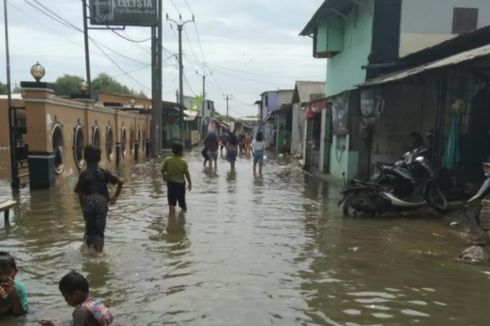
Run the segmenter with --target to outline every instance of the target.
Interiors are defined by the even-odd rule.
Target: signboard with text
[[[157,26],[157,0],[89,0],[90,12],[90,23],[93,25],[112,25],[145,26]]]

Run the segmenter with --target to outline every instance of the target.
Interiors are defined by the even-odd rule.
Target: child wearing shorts
[[[187,206],[185,197],[186,193],[186,179],[188,184],[187,187],[190,192],[192,188],[192,184],[187,162],[183,157],[183,146],[178,143],[173,143],[172,148],[173,156],[166,158],[163,163],[161,171],[164,180],[167,184],[167,196],[169,208],[169,214],[174,215],[175,213],[176,204],[178,203],[183,212],[187,212]]]

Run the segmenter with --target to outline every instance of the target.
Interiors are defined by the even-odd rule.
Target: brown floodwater
[[[110,209],[106,235],[105,253],[98,257],[81,246],[84,227],[78,202],[73,190],[76,179],[67,179],[55,189],[31,191],[27,188],[14,195],[20,201],[14,212],[11,228],[5,229],[0,219],[0,250],[10,251],[16,257],[20,270],[17,278],[27,284],[31,311],[25,319],[0,321],[2,325],[35,325],[40,318],[56,318],[62,322],[70,319],[72,308],[67,306],[56,286],[61,276],[73,269],[87,275],[93,294],[110,306],[120,325],[412,325],[490,325],[490,265],[464,265],[454,259],[466,245],[436,217],[421,218],[397,216],[367,219],[344,218],[336,204],[340,185],[326,182],[304,173],[293,161],[268,159],[262,177],[252,175],[250,160],[238,159],[236,173],[229,172],[229,166],[222,161],[216,173],[204,170],[198,153],[188,154],[195,189],[188,195],[189,211],[185,218],[168,219],[164,185],[161,179],[158,161],[142,163],[116,171],[125,177],[126,184],[119,202]],[[12,193],[7,183],[1,183],[0,197],[10,198]]]

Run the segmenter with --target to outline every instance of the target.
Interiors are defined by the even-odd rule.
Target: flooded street
[[[490,265],[465,265],[454,260],[466,244],[436,219],[408,218],[357,219],[343,218],[337,203],[340,185],[330,185],[306,174],[293,163],[286,160],[268,160],[262,177],[252,175],[251,160],[238,159],[236,173],[230,173],[228,164],[222,161],[216,174],[203,169],[198,152],[188,155],[194,189],[188,196],[189,212],[185,218],[168,219],[164,184],[161,179],[159,162],[142,163],[117,172],[124,176],[126,183],[119,201],[110,211],[107,228],[105,253],[99,258],[82,247],[83,226],[77,196],[72,192],[76,179],[67,179],[58,189],[37,191],[22,189],[19,195],[20,205],[15,210],[11,228],[7,230],[0,223],[0,246],[15,256],[20,269],[18,279],[25,282],[29,292],[30,312],[25,321],[1,321],[2,325],[34,325],[39,318],[70,319],[72,309],[65,304],[57,285],[61,276],[73,269],[87,275],[93,294],[102,298],[112,310],[121,325],[479,325],[489,325]],[[10,197],[10,188],[3,182],[0,195]]]

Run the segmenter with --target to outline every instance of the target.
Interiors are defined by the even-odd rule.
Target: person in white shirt
[[[256,136],[256,138],[252,144],[253,162],[253,169],[255,174],[256,170],[257,164],[259,165],[259,174],[262,174],[262,170],[264,155],[265,145],[264,138],[262,132],[258,132]]]

